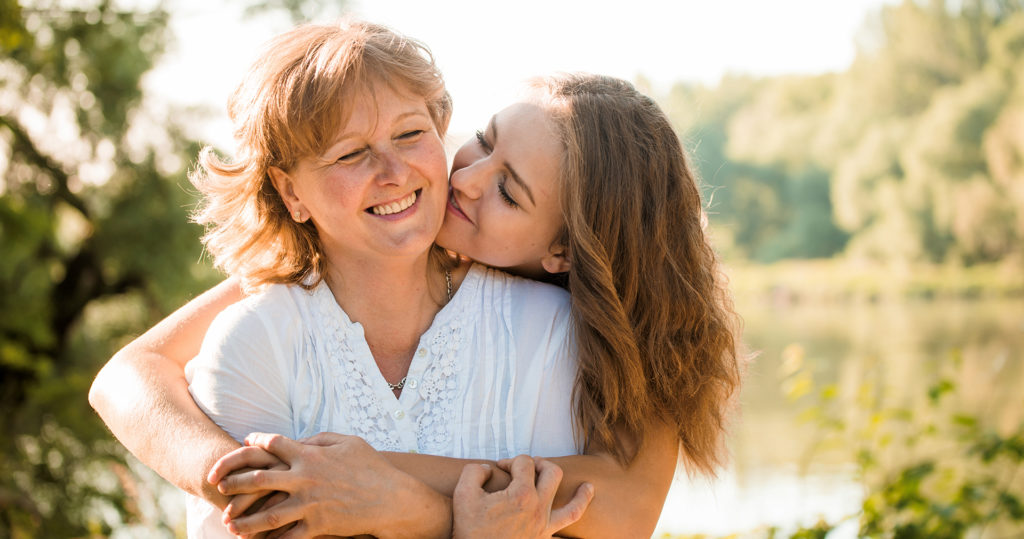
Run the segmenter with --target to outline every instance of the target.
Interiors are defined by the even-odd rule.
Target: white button
[[[411,389],[415,389],[417,387],[418,383],[416,379],[408,379],[405,385]]]
[[[405,415],[403,410],[397,410],[393,412],[393,415],[395,419],[400,419],[404,418]]]
[[[427,354],[427,350],[424,348],[420,348],[417,352],[420,357],[424,356]]]

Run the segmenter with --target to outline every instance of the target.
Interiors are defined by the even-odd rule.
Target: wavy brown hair
[[[560,240],[571,263],[566,284],[571,293],[573,325],[579,360],[575,397],[577,427],[586,444],[598,443],[624,462],[629,462],[644,439],[645,429],[655,418],[674,426],[688,470],[711,474],[724,460],[724,435],[729,412],[741,381],[740,325],[716,254],[705,231],[701,195],[677,135],[656,103],[625,81],[611,77],[571,73],[535,80],[533,86],[551,113],[565,147],[561,173],[561,203],[566,223]]]
[[[323,153],[348,119],[355,99],[372,96],[372,88],[384,85],[400,93],[423,97],[439,136],[445,136],[453,107],[441,74],[427,46],[382,26],[358,21],[347,21],[332,25],[301,25],[271,40],[228,101],[228,113],[235,126],[235,137],[238,146],[235,161],[224,162],[207,146],[199,155],[199,166],[189,177],[203,195],[203,202],[192,218],[208,227],[203,242],[219,268],[241,279],[246,289],[272,283],[296,284],[307,287],[315,286],[324,273],[324,259],[317,230],[311,222],[294,222],[267,174],[270,166],[288,170],[301,158]]]

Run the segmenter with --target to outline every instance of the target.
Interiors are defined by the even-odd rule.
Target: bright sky
[[[478,0],[350,0],[349,6],[363,18],[384,24],[427,43],[436,55],[456,104],[450,133],[460,139],[484,125],[489,116],[512,101],[522,79],[554,71],[592,71],[630,79],[642,75],[653,82],[656,91],[676,81],[696,81],[713,84],[729,72],[765,75],[834,71],[846,68],[854,57],[854,37],[869,12],[892,0],[674,0],[523,0],[495,3]],[[291,25],[284,15],[274,20],[242,18],[239,4],[206,0],[180,0],[171,7],[178,42],[146,83],[169,101],[184,105],[207,104],[218,114],[206,124],[195,126],[197,137],[230,149],[230,129],[223,112],[226,99],[263,42]]]

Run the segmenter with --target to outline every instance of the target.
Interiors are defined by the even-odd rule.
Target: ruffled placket
[[[310,336],[324,354],[314,354],[322,365],[309,365],[315,371],[323,370],[320,382],[325,398],[322,409],[326,416],[318,423],[321,429],[358,435],[378,450],[417,452],[444,454],[450,452],[453,437],[454,405],[464,385],[464,359],[460,359],[460,351],[464,350],[471,310],[461,307],[472,300],[481,270],[474,265],[454,298],[439,312],[431,326],[421,338],[408,372],[406,385],[400,398],[395,398],[372,356],[361,325],[352,321],[337,303],[329,287],[323,282],[312,292],[322,334]]]

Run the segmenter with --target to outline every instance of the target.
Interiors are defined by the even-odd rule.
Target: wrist
[[[451,498],[436,491],[409,474],[397,470],[391,493],[395,495],[388,504],[384,518],[380,520],[381,526],[372,534],[381,539],[434,538],[449,538],[452,534],[452,502]]]

